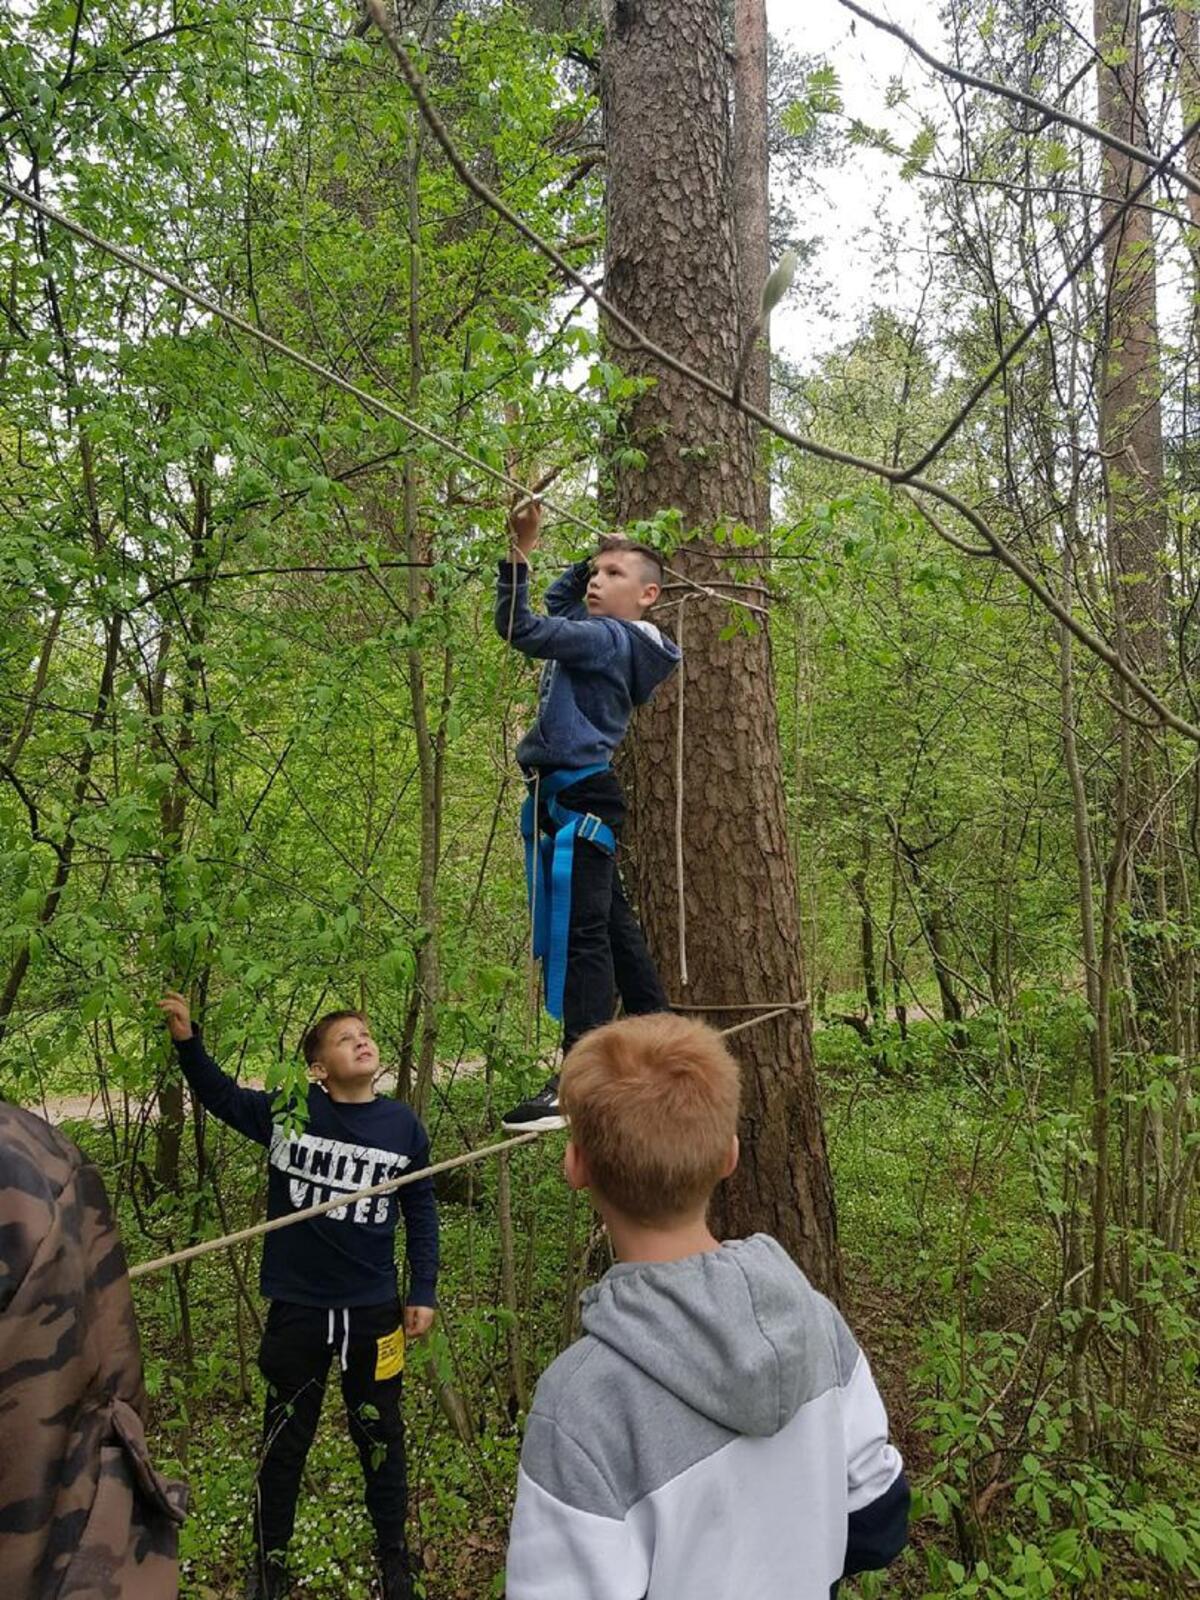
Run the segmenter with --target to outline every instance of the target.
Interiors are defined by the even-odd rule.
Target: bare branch
[[[1107,222],[1092,236],[1037,312],[973,388],[967,399],[941,433],[917,460],[897,475],[897,482],[909,482],[932,463],[958,431],[982,398],[1003,374],[1049,317],[1061,296],[1085,268],[1096,251],[1116,228],[1124,224],[1126,214],[1166,169],[1171,157],[1181,149],[1200,131],[1200,118],[1186,127],[1164,157],[1146,171],[1138,183],[1114,208]]]
[[[922,61],[937,72],[969,87],[973,87],[1020,104],[1043,115],[1046,119],[1072,128],[1141,164],[1159,166],[1158,158],[1151,152],[1065,110],[1013,86],[979,76],[936,57],[900,26],[868,10],[853,0],[838,0],[846,9],[878,29],[898,39]],[[1168,159],[1159,169],[1193,192],[1200,194],[1200,182],[1184,169],[1172,165]]]
[[[464,184],[553,263],[631,338],[636,347],[682,377],[730,405],[778,437],[812,455],[932,497],[967,520],[989,546],[994,556],[1090,651],[1104,662],[1164,723],[1199,744],[1200,728],[1174,712],[1111,645],[1084,625],[1050,593],[1034,571],[1001,540],[980,513],[947,488],[888,465],[852,454],[803,435],[743,399],[738,401],[723,385],[659,347],[612,305],[546,241],[471,172],[427,95],[425,86],[394,31],[379,0],[366,0],[376,26],[380,26],[432,132]],[[528,488],[381,400],[121,246],[99,236],[70,217],[1,178],[0,192],[137,271],[142,273],[355,398],[443,448],[479,472],[524,495]],[[546,506],[590,533],[603,537],[601,528],[546,499]]]

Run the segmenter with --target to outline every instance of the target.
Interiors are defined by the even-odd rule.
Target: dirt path
[[[89,1096],[83,1094],[46,1096],[26,1107],[42,1116],[53,1125],[74,1121],[103,1124],[106,1118],[103,1100],[98,1090]],[[437,1079],[443,1081],[480,1076],[485,1066],[484,1058],[470,1058],[457,1063],[444,1063],[437,1070]],[[380,1094],[394,1094],[396,1079],[394,1072],[384,1072],[376,1082]],[[129,1115],[135,1120],[149,1110],[149,1101],[131,1102]],[[264,1086],[261,1079],[246,1079],[243,1086],[260,1089]],[[119,1096],[113,1096],[114,1109],[120,1114],[121,1104]]]

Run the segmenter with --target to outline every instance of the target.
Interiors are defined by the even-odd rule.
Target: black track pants
[[[615,859],[587,841],[577,841],[574,849],[567,963],[563,996],[564,1052],[584,1033],[613,1019],[615,993],[619,993],[625,1015],[636,1015],[668,1010],[668,1001],[639,924],[624,893]],[[558,797],[563,808],[596,815],[611,828],[618,839],[626,812],[620,782],[608,771],[563,790]]]
[[[271,1301],[258,1359],[268,1385],[262,1453],[256,1482],[255,1533],[259,1554],[285,1549],[291,1537],[304,1464],[317,1428],[330,1362],[337,1362],[350,1433],[359,1453],[366,1484],[365,1501],[381,1549],[404,1547],[407,1503],[406,1465],[401,1407],[402,1376],[397,1363],[403,1348],[401,1306],[396,1300],[380,1305],[333,1311]]]

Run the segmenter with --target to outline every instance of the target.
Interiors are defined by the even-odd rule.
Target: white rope
[[[390,1194],[406,1186],[530,1143],[555,1129],[538,1129],[460,1155],[376,1185],[311,1206],[134,1266],[129,1272],[130,1279],[136,1279],[166,1267],[179,1264],[322,1215],[360,1200]],[[734,1035],[758,1024],[790,1013],[797,1006],[787,1004],[720,1031],[722,1038]],[[730,1006],[722,1009],[737,1010],[738,1006]]]
[[[380,1183],[267,1221],[135,1266],[129,1272],[130,1279],[135,1279],[170,1265],[175,1265],[330,1212],[368,1198],[390,1194],[404,1187],[532,1141],[548,1130],[536,1130],[458,1156]]]
[[[441,434],[414,419],[385,400],[316,361],[137,254],[91,230],[67,214],[0,178],[0,193],[188,301],[351,396],[362,405],[397,422],[420,437],[440,447],[481,474],[516,492],[525,501],[531,496],[529,486],[469,452]],[[768,615],[766,608],[728,595],[724,596],[664,565],[664,572],[694,591],[763,616]],[[542,494],[539,502],[564,520],[602,540],[608,536],[605,530]]]

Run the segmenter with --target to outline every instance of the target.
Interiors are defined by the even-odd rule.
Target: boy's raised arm
[[[600,666],[617,648],[619,626],[604,618],[574,618],[538,615],[530,609],[528,597],[528,565],[506,559],[500,562],[494,624],[500,636],[524,654],[539,659],[555,659],[576,667]]]
[[[509,530],[512,542],[509,556],[500,562],[494,623],[500,636],[522,653],[538,659],[555,659],[576,667],[598,666],[612,654],[616,643],[614,631],[600,619],[577,618],[564,615],[578,605],[587,586],[588,562],[577,563],[553,584],[547,596],[547,615],[534,614],[528,600],[529,558],[537,548],[540,536],[541,506],[534,498],[514,507],[509,516]]]
[[[573,563],[550,585],[545,596],[546,613],[551,616],[565,616],[578,609],[582,615],[583,601],[591,574],[592,558],[589,557]]]
[[[170,990],[157,1004],[163,1012],[184,1074],[194,1094],[210,1113],[256,1142],[269,1146],[272,1134],[274,1094],[244,1087],[220,1069],[204,1048],[200,1035],[193,1027],[186,998]]]

